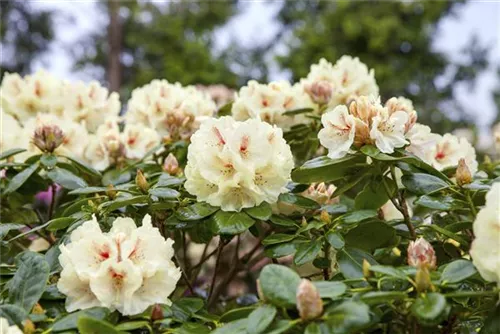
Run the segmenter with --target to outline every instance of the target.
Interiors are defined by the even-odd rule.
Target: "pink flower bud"
[[[323,303],[319,294],[316,288],[312,283],[312,282],[306,279],[302,279],[298,287],[296,295],[297,303],[297,308],[299,311],[300,316],[302,320],[309,320],[314,319],[320,316],[323,312]]]
[[[437,259],[436,258],[435,252],[431,244],[423,238],[420,238],[415,241],[411,241],[409,244],[407,252],[408,252],[408,265],[418,268],[424,266],[431,269],[435,268]]]
[[[327,81],[324,80],[315,82],[306,88],[306,92],[310,95],[313,101],[318,104],[327,104],[331,100],[333,92],[333,87],[331,83]]]
[[[167,156],[167,157],[164,162],[163,167],[166,172],[171,175],[176,175],[179,171],[179,165],[178,161],[175,156],[171,153]]]
[[[46,152],[51,153],[64,142],[64,134],[62,130],[56,125],[43,125],[36,128],[32,141],[34,145],[38,147],[42,152]]]

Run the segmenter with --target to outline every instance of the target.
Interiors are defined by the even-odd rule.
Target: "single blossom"
[[[430,127],[417,123],[407,132],[406,137],[410,143],[405,149],[418,157],[426,162],[431,163],[428,158],[428,153],[429,149],[437,144],[441,137],[440,135],[431,132]]]
[[[476,153],[474,147],[464,138],[459,138],[450,134],[445,134],[437,141],[435,145],[431,146],[427,151],[425,160],[429,162],[434,167],[439,170],[442,170],[450,167],[454,167],[458,166],[459,160],[463,158],[469,169],[471,174],[474,175],[478,169],[478,163],[476,159]]]
[[[370,132],[370,136],[375,142],[375,144],[380,151],[384,153],[393,153],[395,148],[399,148],[404,146],[409,143],[405,138],[405,127],[408,120],[408,114],[403,111],[397,111],[391,114],[385,112],[381,113],[373,118]]]
[[[332,159],[337,159],[343,157],[349,152],[352,145],[353,145],[356,131],[356,122],[354,117],[348,113],[348,110],[346,106],[339,106],[334,109],[324,114],[323,115],[321,120],[324,128],[319,131],[318,136],[321,145],[328,149],[328,156]]]
[[[486,196],[486,202],[484,207],[479,211],[473,224],[473,229],[475,237],[471,247],[470,253],[474,264],[483,278],[488,281],[495,282],[500,286],[500,183],[493,184]]]
[[[403,97],[393,97],[386,102],[385,106],[388,110],[390,114],[400,111],[407,113],[408,119],[405,125],[405,133],[411,130],[415,124],[417,120],[417,113],[413,106],[412,101]]]
[[[408,265],[415,267],[424,267],[432,269],[436,267],[436,257],[435,252],[432,246],[428,241],[423,238],[419,238],[415,241],[410,241],[407,252],[408,254]]]
[[[230,117],[224,117],[217,119],[210,119],[203,123],[201,127],[191,138],[191,144],[188,149],[188,162],[185,170],[186,180],[185,187],[188,192],[196,196],[199,201],[204,201],[215,206],[219,206],[226,211],[239,211],[243,208],[256,206],[265,201],[269,203],[275,203],[279,195],[286,191],[285,187],[290,179],[290,174],[293,167],[293,158],[289,147],[283,138],[281,129],[255,119],[239,122],[235,121]]]
[[[90,221],[85,222],[71,234],[71,240],[69,244],[60,246],[61,253],[59,260],[63,269],[57,285],[59,290],[67,296],[66,307],[69,312],[79,309],[84,309],[96,306],[101,306],[117,310],[124,315],[131,315],[141,313],[148,307],[157,303],[170,303],[168,297],[175,288],[176,283],[180,277],[180,272],[171,259],[173,255],[172,240],[163,238],[157,228],[152,227],[150,215],[145,215],[141,227],[137,227],[133,220],[129,218],[116,218],[111,229],[108,233],[103,233],[95,217]]]

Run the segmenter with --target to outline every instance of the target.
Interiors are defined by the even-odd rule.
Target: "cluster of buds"
[[[36,128],[32,141],[35,146],[39,148],[42,152],[49,153],[53,153],[64,141],[64,134],[62,130],[56,125],[43,125]]]
[[[319,317],[323,312],[323,303],[317,289],[310,280],[306,279],[302,279],[297,289],[296,295],[297,303],[297,308],[299,312],[300,318],[303,320],[311,320]]]
[[[408,263],[409,265],[417,268],[417,271],[415,279],[416,287],[419,292],[425,291],[432,287],[430,276],[430,270],[434,270],[436,267],[437,258],[436,257],[435,252],[431,244],[423,238],[420,238],[415,241],[411,241],[409,244],[407,252],[408,252]]]

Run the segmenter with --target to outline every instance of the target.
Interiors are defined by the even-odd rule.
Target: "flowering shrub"
[[[251,81],[234,94],[234,102],[224,103],[234,93],[223,87],[186,87],[159,79],[133,91],[121,117],[118,96],[95,83],[66,83],[43,71],[24,77],[7,73],[2,83],[2,130],[0,164],[1,215],[0,238],[2,289],[0,311],[1,333],[275,333],[499,333],[500,323],[500,163],[487,156],[479,161],[475,149],[464,137],[434,134],[428,126],[418,123],[418,113],[411,101],[403,97],[379,97],[374,73],[358,59],[344,56],[333,65],[323,58],[300,83]]]

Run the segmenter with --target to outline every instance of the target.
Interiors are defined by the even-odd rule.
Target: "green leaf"
[[[1,240],[12,230],[18,230],[21,228],[25,227],[26,226],[22,224],[6,223],[2,223],[4,224],[0,224],[0,240]]]
[[[105,202],[99,206],[101,209],[105,209],[108,212],[110,212],[125,206],[137,204],[143,204],[148,202],[148,196],[146,195],[140,195],[138,196],[122,198],[107,202]]]
[[[23,328],[23,322],[28,316],[28,312],[24,309],[16,305],[6,304],[2,304],[4,305],[0,305],[0,318],[6,318],[10,325],[11,325],[15,324],[21,328]],[[5,332],[8,333],[8,331]]]
[[[459,259],[448,264],[443,271],[441,277],[441,282],[452,283],[457,283],[462,281],[472,276],[477,272],[474,266],[471,262],[467,260]]]
[[[418,297],[415,301],[411,307],[411,311],[414,316],[424,325],[436,325],[440,323],[443,319],[443,315],[447,314],[447,307],[446,298],[442,294],[436,293],[428,293],[428,294]]]
[[[389,276],[390,276],[394,278],[402,280],[407,280],[407,275],[403,271],[391,266],[378,265],[374,265],[370,267],[371,271]]]
[[[270,218],[270,220],[273,224],[281,226],[285,226],[287,227],[294,226],[297,224],[293,220],[289,218],[276,215],[272,215]]]
[[[290,333],[290,329],[294,327],[297,323],[297,321],[287,320],[278,320],[270,326],[267,331],[266,334],[279,334]]]
[[[119,169],[111,169],[103,175],[102,180],[102,184],[106,186],[111,184],[112,185],[116,185],[125,183],[131,180],[132,177],[130,172],[125,170],[126,171]]]
[[[37,162],[25,169],[21,172],[15,175],[10,181],[8,185],[4,191],[4,194],[8,194],[13,192],[15,191],[24,184],[33,173],[35,173],[39,166],[39,163]]]
[[[396,232],[394,228],[386,223],[379,221],[370,222],[362,223],[350,230],[344,237],[345,242],[350,246],[365,250],[370,251],[387,246],[395,236]]]
[[[155,196],[159,198],[171,199],[178,198],[181,194],[176,190],[164,187],[156,187],[149,190],[149,194],[153,196]]]
[[[409,191],[418,195],[423,195],[435,192],[449,187],[449,184],[445,182],[441,179],[435,176],[427,174],[421,173],[415,173],[413,174],[403,175],[401,180],[403,184]]]
[[[300,114],[307,113],[309,113],[315,110],[312,108],[298,108],[300,109],[295,109],[286,111],[281,115],[290,116],[294,116]]]
[[[274,244],[281,243],[293,240],[296,236],[292,234],[276,233],[274,233],[265,238],[262,242],[263,245],[270,245]]]
[[[63,332],[72,330],[77,329],[77,323],[78,319],[85,317],[90,317],[94,319],[100,320],[104,319],[108,316],[109,312],[108,308],[100,307],[94,307],[92,308],[83,310],[71,313],[58,320],[53,324],[52,328],[52,332]]]
[[[404,292],[396,291],[372,291],[362,295],[361,298],[362,301],[369,305],[384,304],[390,301],[397,300],[403,300],[409,296]]]
[[[292,179],[296,182],[308,184],[315,182],[325,182],[332,181],[344,178],[351,172],[352,172],[355,164],[364,162],[364,157],[349,155],[344,158],[333,160],[325,156],[319,157],[308,161],[303,165],[292,172]]]
[[[470,244],[464,239],[460,236],[446,229],[441,227],[434,224],[429,224],[431,225],[425,225],[425,227],[430,228],[441,234],[458,242],[462,245],[467,246]]]
[[[313,283],[317,289],[319,293],[321,298],[326,298],[335,299],[345,293],[347,289],[347,287],[343,282],[327,281],[313,281]]]
[[[362,191],[358,193],[355,199],[355,209],[359,210],[366,209],[376,210],[386,203],[390,198],[381,179],[377,179],[370,182],[368,182]],[[390,196],[393,197],[397,189],[392,180],[384,176],[385,183],[389,189]]]
[[[480,333],[483,334],[496,334],[500,333],[500,305],[496,307],[496,308],[489,316],[484,323],[484,325]]]
[[[222,106],[218,109],[217,114],[218,117],[227,116],[231,115],[232,108],[233,102],[233,101],[230,102]]]
[[[8,283],[9,290],[8,294],[9,302],[19,306],[30,312],[33,307],[38,301],[44,292],[49,275],[50,270],[49,265],[43,256],[37,253],[26,251],[16,257],[16,263],[18,268],[14,276]]]
[[[326,235],[327,240],[330,244],[330,245],[336,249],[341,249],[344,247],[345,243],[343,237],[338,233],[332,230],[330,230]]]
[[[373,257],[369,254],[361,250],[354,248],[345,248],[339,251],[337,260],[338,262],[339,269],[346,279],[363,278],[363,272],[362,267],[363,259],[365,259],[372,265],[376,265],[378,264]]]
[[[187,221],[193,221],[200,220],[209,216],[219,210],[219,207],[214,207],[206,203],[202,202],[198,202],[194,204],[186,207],[181,207],[175,212],[175,216],[180,220]]]
[[[323,334],[321,333],[321,329],[319,325],[319,324],[312,322],[307,326],[305,331],[304,334]]]
[[[86,188],[81,188],[70,191],[70,192],[67,193],[71,195],[92,194],[102,192],[106,192],[108,189],[105,187],[84,187]]]
[[[219,318],[220,322],[232,322],[243,318],[247,318],[256,308],[255,306],[247,306],[243,307],[240,307],[235,309],[231,309],[225,313]]]
[[[466,203],[462,204],[450,196],[439,196],[423,195],[415,201],[415,204],[428,208],[442,211],[446,211],[451,210],[463,208]]]
[[[300,276],[293,270],[284,266],[273,264],[269,264],[263,268],[259,276],[261,288],[266,300],[275,305],[281,307],[290,307],[296,305],[296,294],[297,288],[300,283]]]
[[[220,234],[238,234],[246,231],[250,227],[255,224],[255,220],[245,213],[243,212],[227,212],[220,210],[212,217],[217,227]]]
[[[135,321],[130,321],[121,323],[115,326],[115,329],[121,331],[130,331],[139,329],[143,328],[147,328],[151,330],[151,328],[148,321],[144,320],[139,320]]]
[[[230,323],[222,327],[216,329],[211,333],[214,334],[247,334],[246,327],[247,329],[247,319],[241,319]]]
[[[86,317],[82,317],[78,319],[77,325],[78,331],[82,334],[99,334],[104,333],[109,334],[113,334],[124,333],[115,329],[113,325],[105,321],[97,319]]]
[[[320,207],[318,203],[317,202],[313,200],[296,194],[290,193],[284,193],[279,196],[279,201],[287,203],[296,206],[306,209],[310,209],[312,210],[317,209]]]
[[[62,218],[57,218],[50,220],[48,226],[47,225],[47,230],[51,231],[55,231],[66,228],[77,220],[76,218],[68,217],[60,217]]]
[[[56,156],[52,154],[43,154],[40,159],[40,162],[46,167],[50,169],[55,167],[57,163],[57,156]]]
[[[190,297],[185,297],[187,298],[182,298],[174,302],[171,307],[173,314],[173,318],[182,321],[187,321],[193,314],[202,309],[204,304],[202,299]]]
[[[299,245],[295,254],[294,259],[294,263],[298,266],[302,265],[306,263],[311,262],[315,259],[321,250],[322,242],[319,240],[315,240],[310,242]]]
[[[65,169],[57,167],[48,172],[47,175],[53,182],[59,184],[64,188],[72,190],[75,189],[86,187],[88,186],[84,180]]]
[[[177,186],[183,184],[185,180],[184,178],[180,178],[169,175],[171,174],[166,173],[162,173],[159,178],[158,183],[157,181],[156,187],[166,187]]]
[[[377,217],[377,211],[375,210],[358,210],[356,211],[350,212],[341,216],[341,218],[344,223],[351,224],[360,222],[367,219]]]
[[[267,257],[274,258],[279,258],[285,256],[291,255],[295,253],[299,244],[297,243],[289,242],[291,243],[287,243],[279,244],[277,245],[272,247],[266,248],[264,253]]]
[[[251,313],[248,318],[247,325],[247,330],[248,334],[259,334],[264,332],[274,319],[278,310],[274,306],[268,305],[262,305]]]
[[[98,177],[102,177],[101,173],[89,165],[85,162],[79,159],[74,157],[65,156],[63,157],[69,160],[80,170],[90,175],[91,175]]]
[[[370,322],[370,310],[367,305],[359,301],[347,301],[335,307],[325,315],[326,321],[319,326],[322,328],[322,333],[329,333],[342,334],[353,333],[365,326]]]
[[[26,149],[16,148],[12,149],[10,149],[0,154],[0,160],[3,160],[15,155],[26,151]]]
[[[251,208],[244,209],[245,212],[252,217],[259,220],[266,221],[271,217],[272,213],[272,209],[270,204],[266,202],[264,202],[258,206]]]

